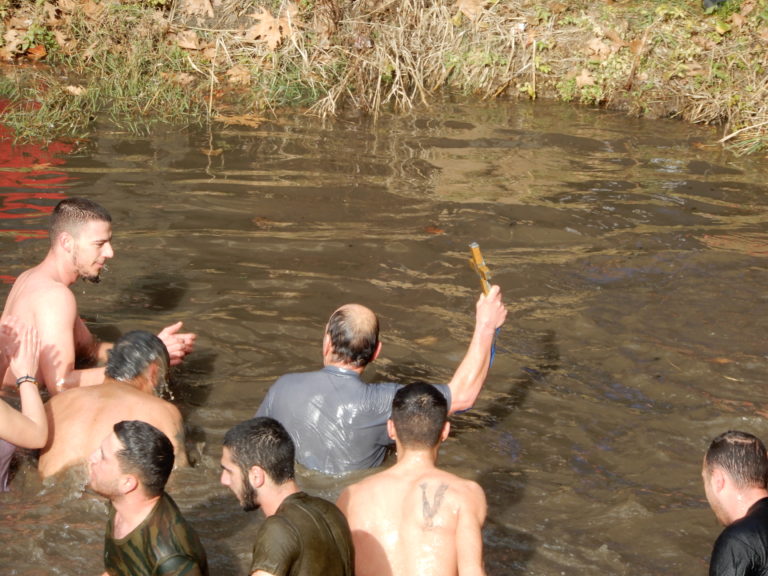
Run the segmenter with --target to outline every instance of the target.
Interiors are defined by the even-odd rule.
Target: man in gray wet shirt
[[[323,342],[323,370],[283,375],[271,387],[255,415],[272,417],[282,423],[290,434],[296,446],[296,460],[304,466],[328,474],[337,474],[381,465],[392,442],[387,433],[386,426],[395,393],[402,385],[394,383],[366,383],[360,378],[366,366],[376,359],[381,349],[378,319],[373,311],[359,304],[346,304],[333,313],[326,326]],[[495,332],[505,321],[507,310],[502,302],[500,288],[494,285],[487,295],[481,295],[477,301],[475,329],[467,353],[448,384],[437,386],[447,399],[451,413],[471,408],[481,389],[488,371]]]

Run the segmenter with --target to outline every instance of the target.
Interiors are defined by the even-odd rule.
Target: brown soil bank
[[[265,111],[291,106],[319,115],[332,115],[347,107],[375,115],[385,109],[407,109],[451,92],[483,98],[549,98],[623,110],[638,117],[677,117],[694,123],[715,123],[723,126],[721,143],[739,154],[768,150],[768,0],[730,0],[706,15],[700,0],[535,0],[301,0],[297,2],[233,0],[0,0],[3,42],[0,57],[12,63],[38,61],[37,66],[6,66],[0,84],[0,94],[20,104],[9,108],[3,118],[22,136],[85,135],[94,119],[103,116],[139,130],[157,121],[192,124],[209,121],[258,122]]]

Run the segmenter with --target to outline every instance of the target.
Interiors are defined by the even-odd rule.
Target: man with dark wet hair
[[[107,260],[113,257],[111,216],[101,205],[84,198],[68,198],[58,203],[53,212],[50,225],[50,249],[41,263],[18,276],[7,298],[2,318],[12,315],[24,323],[35,327],[41,338],[41,348],[38,374],[34,375],[48,388],[49,393],[53,395],[67,388],[100,384],[104,381],[104,367],[75,369],[75,363],[93,365],[106,361],[106,353],[112,344],[97,341],[78,314],[76,299],[69,287],[79,279],[98,282]],[[178,364],[192,349],[196,335],[179,333],[181,321],[163,329],[158,335],[167,347],[173,364]],[[8,370],[3,381],[8,385],[20,376]]]
[[[266,517],[257,534],[249,574],[260,576],[298,575],[303,576],[352,576],[354,572],[354,552],[348,524],[344,516],[334,504],[323,499],[311,496],[300,490],[294,479],[294,447],[290,436],[281,424],[274,419],[261,417],[242,422],[230,429],[225,435],[221,460],[221,483],[231,489],[245,511],[261,508]]]
[[[89,484],[94,491],[110,500],[104,551],[105,574],[112,576],[144,576],[171,575],[208,576],[206,553],[194,530],[185,520],[174,501],[163,489],[174,466],[173,448],[169,440],[160,430],[143,421],[122,421],[115,424],[111,432],[89,458]]]
[[[348,487],[342,492],[337,503],[349,521],[356,555],[355,576],[379,576],[383,574],[431,576],[456,575],[484,575],[481,531],[487,508],[484,492],[478,484],[439,469],[435,465],[440,445],[449,435],[448,409],[445,397],[432,385],[420,383],[405,386],[396,393],[393,401],[391,418],[387,424],[389,435],[396,441],[397,463],[392,467]]]
[[[717,519],[726,527],[715,542],[711,557],[709,572],[710,576],[760,576],[768,574],[768,454],[764,445],[759,439],[751,434],[737,431],[728,431],[715,438],[711,443],[705,455],[702,472],[706,497]]]
[[[138,330],[129,332],[120,337],[108,354],[105,383],[98,385],[67,390],[51,398],[45,405],[46,413],[51,433],[47,443],[41,452],[38,467],[42,477],[51,476],[63,469],[85,461],[116,423],[122,420],[141,419],[160,429],[172,441],[177,465],[186,466],[188,461],[184,445],[184,427],[180,410],[170,402],[159,397],[159,392],[165,388],[169,369],[169,357],[163,342],[156,336],[146,331]]]
[[[394,395],[401,385],[394,383],[366,383],[360,378],[366,366],[377,358],[381,349],[378,318],[372,310],[359,304],[348,304],[335,311],[326,325],[322,348],[324,368],[318,371],[283,375],[270,387],[255,416],[272,416],[283,424],[294,440],[298,462],[308,468],[328,474],[336,474],[379,466],[383,461],[391,444],[386,428]],[[499,286],[493,286],[487,295],[481,295],[476,305],[475,329],[467,353],[448,384],[437,386],[447,399],[451,413],[468,409],[473,406],[487,375],[495,333],[505,320],[507,311],[502,302]]]

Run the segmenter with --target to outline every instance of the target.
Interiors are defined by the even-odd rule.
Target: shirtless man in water
[[[95,365],[106,361],[106,352],[113,345],[97,341],[78,315],[76,299],[69,287],[79,279],[98,282],[107,260],[113,257],[111,217],[104,208],[92,201],[82,198],[70,198],[61,201],[55,208],[50,223],[50,248],[43,262],[19,275],[8,296],[1,318],[14,316],[23,323],[35,327],[41,339],[41,352],[37,378],[46,385],[51,395],[67,388],[100,384],[104,381],[104,367],[75,369],[76,361]],[[168,349],[172,365],[178,364],[192,349],[196,335],[179,333],[183,323],[178,322],[163,329],[158,335]],[[11,384],[20,376],[9,371],[5,375],[4,384]]]
[[[188,462],[184,444],[184,428],[181,414],[173,404],[155,395],[165,384],[169,366],[169,359],[165,347],[158,337],[148,332],[139,330],[129,332],[119,338],[110,352],[106,370],[106,378],[104,384],[67,390],[51,398],[45,405],[50,436],[40,455],[38,469],[43,477],[48,477],[67,467],[85,462],[118,422],[125,420],[140,420],[153,425],[169,438],[173,446],[176,466],[187,466]]]
[[[412,384],[400,389],[394,397],[391,418],[387,424],[389,434],[395,440],[397,449],[397,464],[346,488],[336,503],[348,519],[355,549],[356,576],[388,576],[414,574],[421,576],[484,576],[481,529],[486,516],[486,500],[482,488],[476,483],[438,469],[435,465],[440,443],[448,436],[450,425],[447,421],[447,403],[445,397],[434,387],[428,384]]]

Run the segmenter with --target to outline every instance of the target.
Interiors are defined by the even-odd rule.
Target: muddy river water
[[[107,339],[135,327],[156,330],[180,318],[199,335],[197,351],[174,374],[173,391],[188,425],[188,448],[197,465],[174,474],[168,489],[204,539],[213,576],[245,574],[261,512],[245,513],[219,481],[220,443],[227,428],[253,414],[269,385],[282,373],[320,367],[323,324],[335,306],[352,301],[368,304],[381,315],[384,349],[365,379],[447,382],[469,343],[479,285],[468,264],[468,243],[478,241],[510,311],[484,391],[473,411],[454,417],[454,428],[441,453],[441,466],[477,481],[485,488],[490,510],[483,534],[488,575],[693,575],[705,573],[712,544],[720,529],[704,498],[700,475],[702,455],[712,436],[735,427],[768,439],[768,322],[768,162],[763,158],[737,159],[708,144],[717,139],[716,131],[671,121],[640,121],[598,111],[547,104],[446,104],[405,116],[383,116],[377,124],[356,117],[324,122],[297,114],[281,116],[253,127],[217,125],[209,132],[166,131],[144,138],[100,128],[90,144],[76,151],[2,150],[5,166],[0,169],[0,294],[4,300],[14,276],[44,257],[47,214],[61,197],[83,195],[102,203],[113,213],[115,255],[100,285],[74,284],[81,311],[94,332]],[[25,455],[9,493],[0,495],[0,574],[100,574],[105,504],[86,489],[81,468],[42,484]],[[342,487],[360,476],[333,478],[302,472],[299,481],[309,491],[334,499]]]

